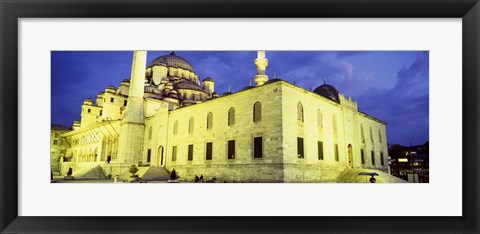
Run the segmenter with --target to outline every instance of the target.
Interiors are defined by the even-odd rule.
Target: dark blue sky
[[[429,139],[429,53],[425,51],[325,51],[266,51],[269,62],[267,73],[271,79],[277,71],[278,77],[307,89],[313,89],[322,84],[324,75],[328,83],[336,87],[340,92],[358,102],[359,110],[386,122],[388,142],[406,145],[413,144],[422,144]],[[133,51],[55,51],[51,53],[52,69],[52,123],[56,123],[71,126],[74,120],[80,120],[81,105],[86,97],[95,99],[97,94],[102,91],[109,85],[119,86],[121,80],[130,78]],[[256,57],[256,51],[176,51],[177,55],[189,61],[201,79],[208,77],[214,78],[216,92],[221,94],[227,91],[230,84],[233,93],[248,85],[257,71],[253,62]],[[171,52],[169,51],[148,51],[147,65],[157,57]]]

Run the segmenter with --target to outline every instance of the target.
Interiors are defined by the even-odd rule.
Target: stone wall
[[[319,182],[337,182],[338,176],[347,168],[344,166],[330,165],[323,163],[319,163],[315,164],[284,164],[284,182],[293,183],[298,182],[302,183]]]
[[[277,182],[284,182],[283,171],[283,164],[254,163],[250,164],[243,164],[237,163],[235,164],[220,164],[198,165],[178,165],[174,167],[175,170],[180,177],[180,181],[193,181],[196,175],[198,176],[203,175],[205,180],[211,180],[214,176],[217,182],[239,182],[243,183],[262,182],[276,183]]]
[[[283,82],[282,97],[284,144],[284,160],[286,163],[305,164],[322,164],[342,168],[348,167],[357,168],[371,168],[386,169],[388,165],[388,149],[386,135],[386,124],[356,110],[350,99],[348,99],[349,105],[345,106],[316,94],[285,82]],[[304,158],[300,159],[297,154],[297,137],[303,138],[305,154]],[[304,118],[304,122],[297,120],[297,106],[299,102],[303,106]],[[319,141],[323,142],[323,160],[319,160],[318,145]],[[365,143],[362,142],[361,131],[361,125],[364,129],[364,133]],[[338,162],[335,158],[335,145],[338,145]],[[364,162],[362,165],[361,154],[361,149],[364,149]],[[373,150],[376,164],[372,164],[371,155]],[[349,146],[351,146],[352,156],[353,157],[349,158]],[[381,153],[383,153],[383,166],[381,163]],[[372,128],[372,138],[370,138],[370,128]],[[336,132],[334,129],[334,122],[336,122]]]
[[[344,129],[341,105],[335,102],[316,94],[285,82],[282,90],[283,126],[284,137],[283,141],[284,151],[284,162],[292,164],[321,164],[333,166],[343,167],[347,166],[347,150],[345,146],[345,138],[343,133]],[[299,158],[297,154],[297,137],[303,138],[304,144],[304,158]],[[299,103],[303,106],[303,122],[297,118],[297,110]],[[323,160],[319,160],[318,145],[319,141],[323,142]],[[338,161],[335,160],[335,144],[338,144]],[[334,133],[333,121],[334,115],[336,119],[337,134]],[[321,117],[318,116],[320,111]]]
[[[169,170],[172,168],[204,166],[206,168],[215,166],[218,170],[225,170],[225,172],[218,172],[228,174],[230,165],[269,164],[267,163],[277,164],[282,163],[283,157],[281,118],[282,114],[282,108],[280,98],[281,91],[280,84],[274,84],[263,86],[214,99],[206,102],[178,109],[170,112],[168,127],[168,134],[163,134],[168,139],[164,141],[166,145],[164,152],[166,160],[166,165]],[[253,158],[253,142],[255,137],[262,137],[262,158]],[[260,102],[262,107],[261,121],[253,122],[253,107],[256,102]],[[227,159],[228,140],[235,140],[235,154],[233,159]],[[228,115],[230,108],[235,108],[235,123],[228,126]],[[212,160],[206,160],[206,146],[208,142],[212,142]],[[213,125],[211,129],[207,129],[207,116],[210,111],[213,115]],[[188,145],[193,145],[193,160],[188,160]],[[172,160],[172,146],[177,146],[176,160]],[[190,118],[193,118],[193,129],[189,131]],[[176,120],[178,124],[178,131],[174,135],[174,127]],[[228,165],[225,169],[220,166],[216,167],[215,165]],[[162,140],[152,139],[152,142],[162,142]],[[154,132],[153,136],[163,136]]]
[[[129,130],[133,137],[122,145],[126,149],[143,148],[142,152],[134,152],[130,154],[135,160],[123,165],[112,163],[108,164],[97,161],[102,167],[106,175],[128,175],[128,169],[131,163],[154,166],[165,166],[170,172],[174,167],[183,180],[193,180],[194,176],[203,174],[205,179],[216,177],[218,181],[267,182],[334,182],[347,167],[386,169],[388,156],[385,124],[363,113],[357,111],[355,102],[349,99],[347,107],[284,81],[279,81],[209,100],[204,102],[170,111],[167,102],[152,100],[147,100],[144,107],[146,111],[145,128],[141,127]],[[75,146],[71,149],[77,152],[98,148],[101,158],[107,153],[102,141],[97,143]],[[262,138],[262,157],[254,158],[254,140],[257,136]],[[297,141],[299,137],[304,139],[304,156],[299,158],[297,150]],[[228,158],[228,143],[231,139],[235,141],[235,158]],[[254,106],[257,102],[261,104],[261,120],[254,121]],[[231,107],[235,109],[234,123],[229,124],[229,111]],[[206,158],[207,142],[212,144],[211,160]],[[300,102],[303,109],[303,121],[298,120],[298,106]],[[323,142],[323,159],[319,159],[318,142]],[[207,117],[210,112],[213,116],[212,126],[207,129]],[[193,146],[192,160],[188,158],[189,145]],[[360,149],[364,149],[364,163],[361,164]],[[126,135],[129,129],[121,129],[119,135]],[[335,145],[338,145],[338,161],[335,157]],[[384,166],[380,162],[380,152],[383,152]],[[371,161],[371,151],[375,155],[375,165]],[[352,159],[349,158],[349,144],[352,148]],[[364,130],[364,142],[361,135],[361,126]],[[173,147],[176,147],[176,156],[173,158]],[[81,165],[70,164],[77,167]]]
[[[163,164],[165,164],[166,156],[166,147],[168,136],[168,128],[169,122],[168,103],[162,101],[162,103],[156,103],[152,102],[146,102],[147,109],[146,113],[148,114],[145,122],[144,147],[142,161],[145,164],[156,166],[160,166],[162,162],[162,153],[163,155]],[[148,162],[148,152],[150,149],[150,162]]]
[[[386,125],[380,122],[365,114],[361,113],[360,112],[358,120],[357,129],[363,127],[364,131],[365,139],[363,143],[360,139],[357,148],[357,150],[364,149],[365,155],[365,163],[360,167],[365,168],[376,168],[384,170],[388,169],[388,148],[386,134]],[[372,163],[371,152],[373,151],[375,159],[375,164]],[[383,165],[381,165],[381,153],[383,153]],[[372,133],[370,136],[370,127],[372,129]],[[380,137],[379,135],[379,130],[380,131]],[[358,155],[360,153],[357,151]],[[381,137],[381,141],[379,138]]]

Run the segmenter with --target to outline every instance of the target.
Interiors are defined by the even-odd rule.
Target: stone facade
[[[56,175],[60,173],[61,167],[61,163],[65,160],[64,158],[69,147],[67,140],[61,135],[71,131],[72,129],[61,125],[55,124],[51,124],[50,145],[51,156],[50,160],[51,172]]]
[[[208,77],[201,83],[190,64],[173,53],[156,59],[146,68],[142,61],[134,61],[133,68],[140,66],[143,75],[132,75],[131,85],[125,80],[118,89],[107,88],[105,92],[98,95],[95,106],[90,99],[83,102],[81,126],[62,135],[72,143],[65,155],[74,166],[82,163],[93,163],[102,167],[106,174],[125,174],[132,163],[141,167],[163,167],[169,171],[175,169],[181,180],[192,180],[195,175],[203,175],[208,179],[215,177],[218,181],[237,182],[334,182],[347,168],[387,170],[387,146],[386,123],[358,111],[357,103],[349,97],[345,97],[333,87],[325,84],[312,92],[277,78],[269,80],[265,73],[268,61],[261,51],[255,62],[257,68],[256,87],[250,86],[236,93],[227,93],[220,96],[214,92],[214,80]],[[130,119],[135,114],[135,120]]]

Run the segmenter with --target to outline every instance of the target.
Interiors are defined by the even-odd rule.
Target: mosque
[[[344,96],[334,87],[324,82],[312,92],[276,77],[270,79],[266,73],[268,62],[264,51],[258,51],[257,58],[253,61],[256,67],[255,86],[250,85],[238,92],[216,93],[214,79],[208,77],[201,80],[190,63],[173,52],[156,58],[147,66],[147,51],[134,51],[133,56],[131,79],[122,80],[119,87],[109,86],[94,99],[86,98],[81,107],[81,120],[73,122],[72,131],[63,131],[60,136],[65,140],[67,146],[61,149],[64,155],[55,159],[61,162],[53,169],[64,175],[70,166],[76,172],[97,169],[97,176],[115,176],[128,177],[129,166],[136,165],[140,170],[140,176],[175,170],[182,180],[192,180],[195,175],[202,175],[206,178],[215,178],[220,181],[263,182],[336,182],[343,172],[350,169],[370,169],[385,172],[388,167],[386,123],[359,111],[356,101]]]

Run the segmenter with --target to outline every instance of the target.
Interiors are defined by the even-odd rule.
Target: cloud
[[[424,89],[429,87],[419,85],[419,79],[428,78],[429,73],[428,66],[429,68],[428,53],[422,53],[417,56],[415,61],[409,66],[404,66],[398,73],[398,79],[394,89],[398,91],[401,91],[407,94],[411,94],[413,92],[418,91],[418,89]]]
[[[339,58],[345,58],[354,56],[359,55],[363,55],[370,52],[366,51],[342,51],[340,52],[334,52],[336,53],[336,57]]]
[[[359,95],[357,99],[361,110],[377,118],[388,122],[387,128],[390,143],[408,144],[412,142],[415,144],[420,144],[429,139],[428,133],[429,127],[429,96],[428,89],[429,69],[428,53],[420,53],[410,65],[402,67],[397,73],[397,81],[393,88],[384,90],[374,89],[370,89],[362,95]]]
[[[374,117],[387,122],[389,142],[407,144],[411,141],[416,144],[428,139],[429,98],[428,94],[429,64],[429,52],[379,52],[357,51],[266,51],[269,62],[267,73],[271,80],[276,72],[280,78],[296,84],[306,89],[313,89],[323,84],[325,75],[327,83],[333,85],[342,93],[358,102],[360,110]],[[97,93],[103,91],[107,85],[118,86],[122,80],[130,76],[132,56],[132,52],[125,51],[115,52],[110,51],[62,52],[52,52],[52,121],[68,125],[80,118],[80,107],[85,97],[95,98]],[[201,79],[208,77],[215,79],[215,91],[221,94],[227,91],[229,84],[234,92],[248,85],[256,73],[254,62],[256,51],[176,51],[177,55],[189,61]],[[148,51],[148,62],[161,55],[169,54],[171,51]]]

